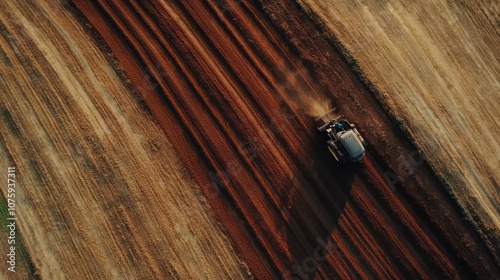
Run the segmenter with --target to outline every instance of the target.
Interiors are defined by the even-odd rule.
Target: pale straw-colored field
[[[380,95],[381,100],[389,106],[391,112],[406,128],[442,180],[450,185],[452,193],[464,208],[468,219],[475,223],[491,248],[497,245],[500,229],[500,200],[499,196],[500,168],[500,145],[498,139],[500,135],[500,52],[499,3],[494,1],[458,1],[356,0],[323,1],[319,0],[300,0],[302,7],[336,37],[357,63],[362,73],[374,86]]]

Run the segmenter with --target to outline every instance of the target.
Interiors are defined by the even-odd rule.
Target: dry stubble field
[[[3,122],[1,138],[2,166],[18,165],[20,230],[28,254],[17,277],[25,278],[36,273],[44,278],[149,278],[242,278],[248,276],[245,262],[255,277],[314,278],[487,278],[499,271],[439,188],[427,166],[417,166],[409,176],[396,168],[398,156],[410,154],[412,146],[399,134],[322,35],[292,1],[272,1],[81,1],[74,1],[82,14],[72,13],[56,4],[27,1],[2,3],[2,91],[8,93],[0,98]],[[362,166],[339,168],[317,143],[311,117],[300,109],[311,98],[333,103],[358,124],[369,144],[369,153]],[[85,21],[90,21],[109,46],[155,118],[153,122],[109,64],[120,67],[99,50],[85,31],[93,29]],[[394,191],[382,176],[389,169],[402,179]]]
[[[355,61],[366,78],[373,83],[381,101],[388,105],[390,111],[406,129],[445,183],[449,184],[451,191],[490,248],[491,252],[499,262],[500,222],[500,198],[499,194],[500,168],[500,145],[498,139],[500,135],[500,79],[500,4],[495,1],[447,1],[443,0],[418,2],[402,0],[379,1],[375,0],[338,1],[300,0],[301,5],[321,25],[335,36]]]
[[[18,219],[16,273],[9,272],[6,265],[7,237],[5,229],[0,231],[0,279],[27,279],[38,276],[44,279],[101,279],[149,278],[166,279],[170,277],[198,279],[203,278],[246,278],[248,274],[195,187],[195,183],[186,173],[166,136],[134,98],[131,91],[114,70],[106,55],[96,45],[72,13],[55,1],[2,1],[0,21],[0,164],[2,183],[7,173],[7,166],[17,166],[16,202]],[[21,256],[21,235],[25,254]],[[6,198],[6,188],[2,186],[2,193]]]
[[[439,187],[426,165],[415,166],[410,175],[397,168],[398,157],[409,155],[414,149],[403,135],[391,124],[378,105],[351,73],[332,46],[293,1],[159,1],[120,0],[82,1],[73,2],[107,43],[163,128],[169,132],[169,136],[235,245],[254,275],[260,279],[282,276],[286,279],[377,278],[487,278],[498,270],[461,219],[457,210]],[[313,120],[302,107],[310,97],[336,106],[360,127],[369,144],[369,155],[362,165],[341,168],[331,163],[331,157],[316,137]],[[400,179],[397,190],[393,190],[382,176],[389,169]],[[144,88],[142,78],[147,72],[157,87],[153,90]],[[323,246],[332,250],[323,257],[317,255]],[[328,246],[320,245],[329,238]],[[219,191],[214,195],[214,185]]]

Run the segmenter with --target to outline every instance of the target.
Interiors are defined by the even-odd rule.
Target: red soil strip
[[[167,3],[154,1],[78,1],[74,4],[94,26],[112,50],[148,108],[175,146],[237,251],[256,278],[265,279],[283,275],[287,277],[357,277],[398,278],[403,276],[419,278],[471,276],[481,275],[482,262],[478,263],[458,246],[453,245],[456,238],[470,238],[470,234],[462,225],[455,210],[445,203],[449,219],[453,219],[459,237],[448,234],[441,218],[426,220],[428,214],[423,193],[440,196],[439,187],[431,181],[432,175],[422,165],[416,169],[413,181],[406,180],[393,165],[400,154],[409,154],[411,147],[402,137],[393,134],[394,128],[327,42],[321,39],[313,24],[295,7],[283,1],[276,1],[271,5],[227,2],[223,9],[215,4],[195,1],[171,1]],[[280,95],[288,73],[294,73],[303,91],[335,101],[342,111],[361,127],[376,157],[368,157],[363,166],[344,169],[335,166],[322,147],[317,147],[318,142],[312,121]],[[319,245],[317,240],[332,236],[335,249],[312,270],[307,265]],[[382,172],[390,170],[403,179],[400,187],[404,195],[394,194],[383,179]],[[322,54],[329,58],[326,64],[318,63],[310,53]],[[406,197],[418,197],[412,206],[406,201]],[[298,61],[304,62],[304,67],[300,67]],[[419,182],[432,182],[424,186]]]

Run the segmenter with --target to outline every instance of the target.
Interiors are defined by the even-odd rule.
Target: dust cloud
[[[332,108],[331,101],[315,89],[304,77],[307,75],[306,70],[302,69],[297,71],[286,73],[282,84],[279,89],[281,95],[288,105],[300,112],[311,117],[317,118],[323,115]]]

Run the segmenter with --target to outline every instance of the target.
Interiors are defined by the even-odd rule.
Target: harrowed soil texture
[[[93,26],[113,52],[140,97],[173,143],[208,203],[214,210],[225,233],[254,276],[261,280],[276,277],[300,279],[315,278],[333,279],[354,277],[386,279],[393,278],[487,278],[492,272],[491,260],[483,253],[472,232],[461,219],[459,213],[411,144],[388,119],[377,103],[352,73],[336,50],[303,12],[290,1],[129,1],[77,1],[73,3]],[[361,164],[338,165],[329,153],[316,130],[312,110],[318,103],[329,103],[356,125],[368,143],[367,155]]]

